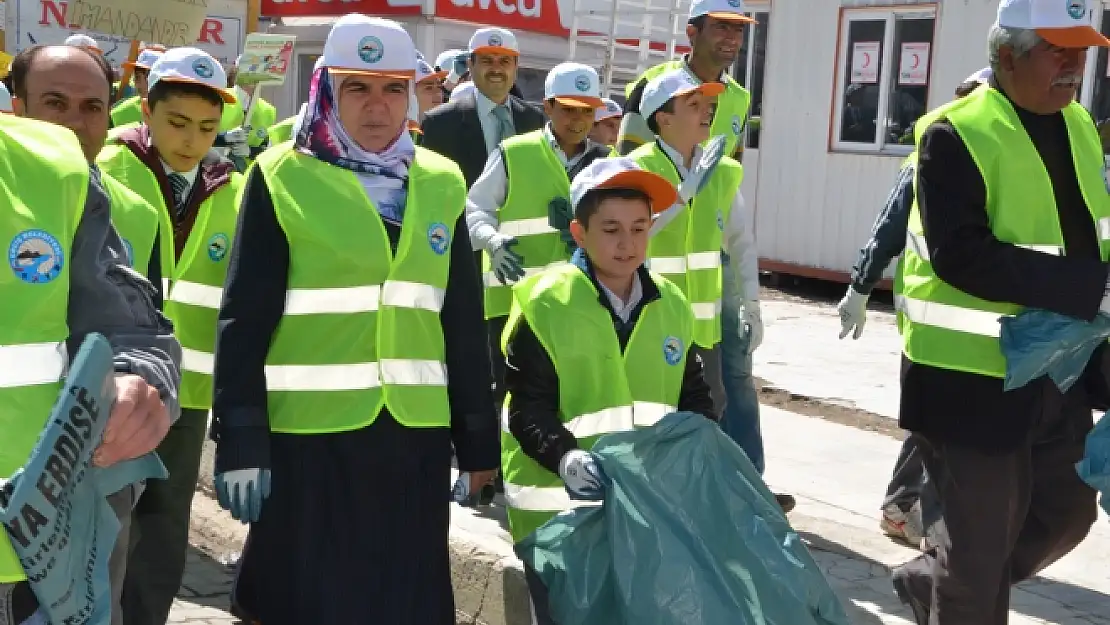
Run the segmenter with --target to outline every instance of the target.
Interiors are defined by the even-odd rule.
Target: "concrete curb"
[[[488,508],[478,511],[462,508],[452,503],[452,522],[449,541],[453,584],[456,608],[456,624],[461,625],[531,625],[530,602],[522,564],[512,551],[508,535],[501,526],[504,512],[501,508]],[[213,481],[215,444],[206,440],[203,451],[197,492],[213,500],[215,496]],[[210,515],[193,515],[194,530],[210,535],[216,525],[228,524],[240,526],[225,513],[216,520]]]

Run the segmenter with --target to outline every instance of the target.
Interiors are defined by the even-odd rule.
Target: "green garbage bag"
[[[548,588],[550,613],[559,625],[849,625],[843,606],[744,452],[712,422],[694,413],[672,413],[651,428],[602,436],[593,448],[612,484],[602,505],[580,507],[559,515],[516,546],[517,555],[534,569]]]

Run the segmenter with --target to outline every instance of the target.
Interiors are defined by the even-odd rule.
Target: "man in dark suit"
[[[477,30],[469,43],[469,65],[471,78],[476,86],[475,92],[440,106],[428,112],[422,124],[423,146],[451,159],[459,165],[469,188],[480,175],[490,153],[495,149],[502,139],[542,128],[545,122],[542,109],[510,94],[516,77],[519,53],[516,39],[512,32],[505,29],[490,27]]]

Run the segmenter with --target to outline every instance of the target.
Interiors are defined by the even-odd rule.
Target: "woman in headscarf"
[[[455,622],[449,566],[448,537],[452,445],[472,493],[490,480],[499,461],[498,424],[491,397],[478,274],[462,219],[466,187],[456,164],[414,145],[406,129],[417,59],[412,40],[397,22],[349,14],[336,22],[325,45],[323,62],[312,78],[306,116],[294,141],[264,152],[249,173],[221,311],[215,373],[216,486],[222,506],[252,526],[234,591],[241,610],[267,625],[349,624],[450,625]]]

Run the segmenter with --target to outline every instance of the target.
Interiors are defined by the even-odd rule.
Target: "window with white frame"
[[[734,76],[739,83],[746,87],[751,96],[750,110],[745,132],[745,148],[758,149],[759,145],[764,87],[764,73],[766,62],[767,36],[770,26],[770,13],[768,7],[753,6],[749,15],[755,19],[756,23],[746,25],[741,46],[735,68]]]
[[[879,10],[843,10],[832,134],[832,147],[837,150],[908,154],[912,147],[914,122],[927,111],[927,99],[930,77],[936,12],[934,7],[899,7]]]
[[[1104,154],[1110,155],[1110,61],[1107,48],[1093,47],[1088,51],[1087,67],[1079,97],[1080,102],[1089,110],[1101,137]],[[1094,24],[1105,35],[1110,36],[1110,7],[1103,5],[1095,9]]]

